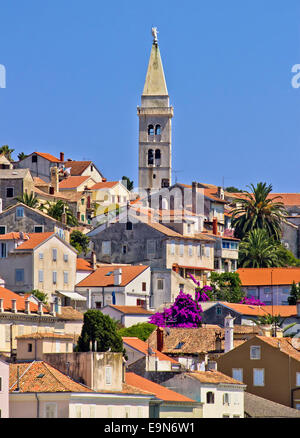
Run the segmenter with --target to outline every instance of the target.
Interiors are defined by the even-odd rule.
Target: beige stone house
[[[122,207],[126,206],[130,199],[130,193],[128,189],[119,181],[107,181],[103,182],[99,182],[90,187],[92,194],[92,200],[95,205],[95,217],[94,222],[97,222],[97,217]]]
[[[49,301],[56,290],[69,291],[74,291],[76,274],[76,265],[77,251],[65,241],[51,231],[47,233],[11,233],[0,235],[1,256],[0,257],[0,272],[8,288],[16,292],[29,292],[34,289],[37,289],[48,295]]]
[[[49,353],[66,353],[73,352],[73,346],[77,344],[78,335],[70,334],[64,334],[52,332],[35,332],[37,333],[27,334],[21,335],[16,337],[17,343],[17,360],[22,361],[43,360],[43,355]]]
[[[33,177],[38,177],[47,182],[50,182],[51,177],[50,174],[50,168],[54,166],[58,167],[61,162],[62,155],[61,153],[60,158],[55,157],[49,153],[37,152],[33,152],[22,160],[14,163],[14,167],[18,169],[29,169]]]
[[[25,191],[29,195],[33,190],[34,186],[34,182],[31,174],[29,169],[0,169],[0,197],[2,200],[2,208],[5,209],[11,205],[15,204],[17,202],[15,197],[22,196]]]

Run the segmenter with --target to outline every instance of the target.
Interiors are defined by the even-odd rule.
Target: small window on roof
[[[32,155],[32,163],[37,163],[37,155]]]
[[[175,349],[181,349],[185,343],[186,342],[180,342],[176,345]]]
[[[104,275],[106,276],[110,276],[113,272],[114,271],[109,271],[109,272]]]

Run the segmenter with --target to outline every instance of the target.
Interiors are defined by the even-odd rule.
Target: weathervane
[[[157,36],[158,32],[157,27],[152,27],[152,35],[154,39],[153,38],[153,43],[156,44],[157,44],[158,40],[157,41]]]

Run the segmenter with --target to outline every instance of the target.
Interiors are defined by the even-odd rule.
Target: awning
[[[72,300],[77,301],[86,301],[86,297],[83,296],[75,292],[61,291],[55,291],[59,294],[69,298]]]

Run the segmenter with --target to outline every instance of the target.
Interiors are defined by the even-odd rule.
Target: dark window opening
[[[154,135],[154,126],[153,125],[149,125],[148,128],[148,135]]]
[[[146,291],[146,282],[142,282],[142,291]]]
[[[96,309],[100,309],[101,307],[101,305],[102,303],[98,301],[96,302],[95,303]]]
[[[122,253],[125,254],[127,253],[127,245],[123,245],[122,249]]]
[[[206,396],[207,404],[214,404],[214,393],[212,392],[207,392]]]
[[[32,343],[29,343],[28,346],[28,352],[32,352]]]
[[[37,155],[32,155],[32,163],[37,163]]]
[[[133,226],[132,221],[131,223],[130,221],[126,223],[126,230],[132,230],[133,228],[132,224]]]
[[[155,130],[155,135],[161,135],[161,127],[158,123],[158,125],[156,125]]]
[[[162,188],[167,187],[169,187],[169,179],[162,179],[162,185],[161,183]]]
[[[158,148],[156,151],[155,149],[155,164],[156,166],[160,166],[161,162],[161,152]]]
[[[148,152],[148,165],[153,165],[154,163],[154,156],[153,151],[151,148]]]
[[[14,195],[14,189],[12,188],[7,188],[6,191],[6,197],[9,198],[13,197]]]

